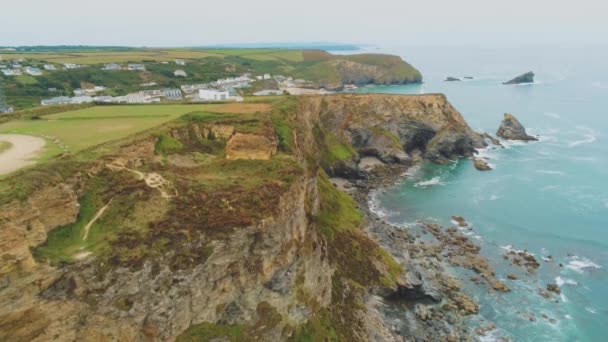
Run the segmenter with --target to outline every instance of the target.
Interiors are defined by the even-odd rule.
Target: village
[[[94,103],[107,104],[147,104],[178,101],[195,103],[200,102],[232,101],[243,102],[245,94],[253,96],[267,96],[288,94],[297,95],[330,93],[322,89],[314,89],[311,81],[280,75],[243,73],[239,76],[220,79],[206,83],[180,85],[179,88],[152,88],[159,85],[155,82],[147,82],[140,84],[141,90],[118,96],[111,96],[104,85],[95,85],[91,84],[72,90],[73,96],[64,95],[47,98],[40,101],[41,106],[72,104]],[[35,77],[58,70],[70,70],[84,68],[89,66],[72,63],[54,64],[44,64],[41,70],[40,66],[28,65],[28,61],[24,59],[17,59],[9,61],[0,61],[0,71],[6,77],[25,75]],[[107,63],[99,68],[105,72],[119,71],[146,72],[146,65],[142,63]],[[182,59],[176,59],[172,62],[163,61],[162,64],[175,64],[176,68],[172,73],[175,78],[185,78],[189,75],[179,66],[186,66],[186,61]],[[13,110],[5,106],[0,106],[1,112],[8,112]],[[258,86],[252,91],[245,91],[257,82]],[[49,88],[48,92],[56,92],[57,88]],[[262,87],[269,81],[272,86]]]

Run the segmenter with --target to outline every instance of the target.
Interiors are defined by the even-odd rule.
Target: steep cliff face
[[[337,146],[343,143],[354,148],[334,158],[323,158],[330,170],[334,169],[338,173],[352,173],[352,163],[362,156],[374,156],[385,162],[403,162],[409,160],[412,155],[421,155],[427,159],[440,163],[463,156],[472,156],[477,148],[485,146],[483,137],[471,129],[460,114],[447,100],[444,95],[438,94],[413,96],[375,95],[345,95],[321,97],[307,97],[302,99],[302,110],[319,119],[318,131],[324,131],[325,140],[334,140],[342,143],[334,143],[330,149],[335,151]]]
[[[271,112],[250,117],[220,116],[204,123],[180,122],[143,137],[118,144],[118,148],[99,147],[99,157],[89,162],[65,159],[14,178],[10,182],[37,184],[17,197],[0,198],[0,340],[29,341],[34,340],[149,341],[196,340],[227,337],[257,340],[318,339],[367,340],[375,336],[395,337],[382,313],[369,308],[383,306],[383,299],[403,293],[421,292],[421,280],[415,280],[362,229],[367,224],[352,198],[334,187],[325,174],[340,171],[354,178],[366,176],[356,163],[362,155],[376,156],[385,164],[408,162],[413,154],[440,161],[470,153],[483,142],[442,95],[414,96],[339,95],[323,97],[288,98],[276,104]],[[176,141],[171,149],[160,148],[158,142],[164,135]],[[427,318],[427,324],[443,325]],[[259,158],[242,158],[257,153]]]

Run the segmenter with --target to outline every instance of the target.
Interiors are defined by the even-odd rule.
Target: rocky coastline
[[[373,208],[373,197],[375,193],[384,191],[396,185],[405,175],[409,168],[423,162],[421,158],[409,164],[380,165],[373,169],[365,180],[344,180],[335,185],[351,193],[366,219],[364,229],[367,235],[374,240],[404,265],[405,275],[396,292],[386,292],[380,291],[366,301],[368,312],[375,312],[381,317],[380,322],[391,322],[393,326],[380,329],[375,325],[370,333],[370,337],[381,336],[383,340],[428,340],[467,341],[486,334],[495,329],[492,325],[473,327],[468,323],[468,317],[479,312],[479,305],[465,293],[461,291],[461,282],[449,273],[449,267],[460,267],[473,270],[478,276],[473,276],[470,280],[482,286],[487,286],[488,291],[506,292],[511,291],[506,285],[495,277],[495,273],[485,258],[479,255],[480,247],[459,232],[458,228],[469,228],[465,218],[454,216],[453,221],[456,227],[445,228],[429,222],[419,222],[422,228],[420,232],[388,223]],[[429,243],[429,236],[434,241]]]

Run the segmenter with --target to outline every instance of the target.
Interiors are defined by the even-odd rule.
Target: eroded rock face
[[[260,316],[260,305],[280,314],[284,319],[276,326],[264,333],[268,340],[279,340],[285,324],[297,325],[306,322],[312,311],[298,296],[314,297],[316,305],[327,306],[331,301],[332,268],[329,264],[325,243],[310,228],[304,203],[317,186],[303,176],[280,201],[279,215],[251,226],[232,231],[227,239],[213,240],[211,256],[193,269],[175,271],[166,266],[154,267],[149,261],[138,271],[117,267],[99,278],[97,264],[86,261],[61,269],[31,261],[29,277],[22,271],[18,274],[13,271],[2,275],[9,278],[7,286],[0,288],[0,340],[10,339],[15,341],[48,340],[58,337],[62,340],[129,341],[160,340],[172,340],[191,325],[206,322],[229,324],[251,324],[267,318]],[[66,215],[66,219],[49,221],[42,228],[46,230],[73,217]],[[205,235],[193,237],[193,242],[206,240]]]
[[[476,148],[480,148],[486,145],[482,136],[471,129],[457,110],[453,108],[444,95],[437,94],[414,96],[376,95],[338,95],[302,98],[301,111],[310,112],[306,115],[317,117],[322,126],[338,137],[347,141],[363,156],[372,155],[384,161],[400,162],[409,160],[408,156],[415,153],[421,154],[426,158],[439,163],[443,163],[461,156],[472,156]]]
[[[534,81],[534,74],[532,71],[525,73],[514,78],[513,79],[503,83],[503,84],[508,85],[520,84],[529,83],[533,83]]]
[[[503,120],[500,125],[497,132],[497,136],[505,139],[512,140],[530,141],[534,141],[539,140],[534,137],[527,134],[522,124],[511,114],[505,113]]]
[[[235,133],[226,144],[226,158],[229,160],[243,159],[270,160],[277,150],[278,143],[274,135],[263,135],[255,134]]]

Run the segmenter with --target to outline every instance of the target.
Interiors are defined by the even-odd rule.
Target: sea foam
[[[566,265],[566,268],[573,270],[579,273],[583,273],[584,270],[589,268],[593,268],[598,269],[603,267],[586,258],[582,258],[577,256],[573,256],[571,261]]]
[[[427,187],[437,185],[443,185],[445,184],[441,182],[441,178],[437,176],[438,177],[434,177],[428,180],[418,182],[413,185],[416,187]]]
[[[573,141],[568,143],[569,148],[570,147],[575,147],[584,144],[589,144],[595,142],[597,139],[598,132],[590,128],[583,126],[578,126],[577,129],[583,133],[583,137],[582,139]]]
[[[571,285],[578,286],[578,282],[577,282],[574,280],[566,278],[561,278],[563,277],[559,276],[555,278],[555,280],[556,284],[561,287],[566,284]]]

